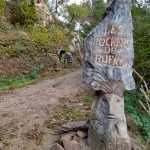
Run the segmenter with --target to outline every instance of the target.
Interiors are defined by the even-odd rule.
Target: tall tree
[[[146,3],[145,7],[142,3],[140,4],[139,2],[137,5],[136,1],[133,6],[132,4],[132,13],[133,19],[134,35],[134,39],[135,57],[135,61],[134,66],[135,64],[135,69],[142,74],[145,78],[145,80],[146,80],[150,79],[150,74],[148,71],[150,67],[150,50],[149,52],[150,46],[150,12],[149,8],[148,8]]]
[[[85,21],[86,21],[89,16],[90,12],[88,8],[85,6],[84,7],[80,5],[79,5],[74,4],[70,5],[66,7],[66,12],[67,10],[68,14],[66,14],[66,17],[69,22],[70,26],[73,28],[75,27],[76,23],[78,23],[83,24],[84,22]]]
[[[106,6],[104,1],[102,0],[92,0],[92,17],[95,24],[96,25],[100,20],[104,12]]]
[[[63,8],[65,4],[66,4],[68,0],[49,0],[48,2],[50,10],[54,13],[57,14],[59,13],[59,10],[62,6]]]

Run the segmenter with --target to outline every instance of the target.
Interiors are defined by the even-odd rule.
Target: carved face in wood
[[[124,91],[121,87],[122,86],[115,86],[117,85],[113,83],[112,86],[110,86],[112,90],[112,94],[111,92],[109,93],[107,88],[107,90],[108,94],[103,93],[99,95],[100,94],[96,95],[92,110],[92,117],[94,121],[95,119],[98,124],[96,126],[101,129],[100,130],[102,134],[106,133],[112,136],[113,137],[117,137],[126,138],[127,136],[127,129],[125,120],[124,109],[124,100],[121,96]],[[118,94],[117,89],[117,88],[120,88],[119,90],[122,93]],[[121,91],[120,90],[121,89],[122,89]]]
[[[119,96],[115,94],[105,94],[102,100],[102,104],[106,103],[104,104],[107,105],[108,108],[106,114],[107,112],[107,117],[109,120],[114,119],[123,119],[124,113],[124,102],[123,98],[122,98]]]

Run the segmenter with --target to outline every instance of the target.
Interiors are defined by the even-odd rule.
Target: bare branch
[[[134,73],[141,79],[144,84],[144,88],[143,85],[141,85],[140,90],[144,95],[146,103],[146,107],[142,101],[139,101],[140,104],[143,108],[148,114],[150,117],[150,89],[149,91],[148,86],[146,82],[142,76],[136,71],[133,69]]]
[[[142,81],[143,82],[146,89],[146,92],[149,92],[149,90],[146,82],[142,76],[134,69],[133,70],[134,72]]]
[[[148,111],[144,105],[140,100],[139,102],[143,108],[148,114],[150,117],[150,111]]]

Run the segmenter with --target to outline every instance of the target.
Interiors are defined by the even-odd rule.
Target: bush
[[[3,15],[5,4],[4,0],[1,0],[0,3],[0,17]]]
[[[133,119],[134,119],[134,121],[139,128],[143,136],[146,139],[150,141],[150,119],[149,115],[145,112],[139,102],[139,100],[144,101],[145,101],[145,99],[144,95],[140,92],[135,90],[135,91],[126,92],[125,97],[125,109],[131,114]]]
[[[36,27],[28,29],[27,30],[29,31],[27,31],[31,37],[31,38],[35,43],[43,45],[49,45],[49,46],[55,43],[56,44],[57,42],[57,46],[60,45],[66,45],[67,43],[67,38],[65,34],[63,33],[63,29],[59,28],[61,27],[55,26],[53,26],[49,28],[44,28]]]
[[[45,28],[36,27],[34,28],[30,28],[28,31],[33,41],[36,43],[44,45],[50,45],[51,40],[50,35],[49,29]]]
[[[150,47],[150,43],[149,26],[150,22],[149,15],[150,15],[149,10],[148,10],[145,8],[140,8],[140,9],[135,6],[133,6],[132,11],[133,18],[134,32],[134,41],[135,59],[134,67],[143,77],[144,75],[144,79],[148,82],[148,81],[150,78],[149,67],[150,69],[150,50],[149,52]]]
[[[1,78],[0,76],[0,92],[5,90],[10,89],[22,87],[26,85],[28,85],[28,84],[33,82],[33,79],[23,78],[18,77],[12,78]],[[1,140],[1,136],[0,138]]]
[[[12,3],[10,7],[12,8],[10,8],[11,10],[11,23],[14,24],[20,23],[18,24],[22,25],[32,25],[37,21],[37,17],[35,9],[33,5],[29,5],[26,1],[21,3],[15,4],[17,3]]]

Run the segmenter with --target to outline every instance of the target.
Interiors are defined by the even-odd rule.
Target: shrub
[[[1,0],[0,3],[0,16],[4,15],[3,14],[5,5],[4,0]]]
[[[133,6],[132,11],[133,20],[134,32],[134,43],[135,55],[135,59],[134,68],[143,76],[147,83],[148,79],[149,81],[150,75],[149,71],[150,65],[150,50],[149,52],[150,47],[150,43],[149,26],[150,22],[149,15],[149,10],[148,10],[145,8],[138,9],[140,8]]]
[[[49,45],[49,46],[55,43],[56,45],[57,43],[57,47],[59,45],[63,45],[67,44],[67,40],[66,40],[67,38],[65,34],[63,33],[63,29],[62,29],[57,26],[53,26],[49,28],[34,27],[34,28],[27,29],[29,34],[34,42],[38,44],[45,45]]]
[[[12,3],[10,7],[11,7],[11,23],[14,24],[19,23],[21,25],[31,25],[29,24],[33,25],[37,20],[37,17],[35,9],[33,5],[29,5],[25,0],[24,2],[16,4],[17,3]]]
[[[33,41],[36,43],[44,45],[49,45],[51,41],[49,29],[45,28],[35,27],[34,28],[30,28],[28,31]]]
[[[133,119],[134,119],[134,121],[139,128],[142,134],[145,138],[145,139],[150,140],[150,119],[149,115],[145,112],[139,102],[140,99],[143,103],[145,100],[145,99],[144,95],[140,92],[136,90],[134,91],[126,92],[125,97],[125,109],[131,114]]]

